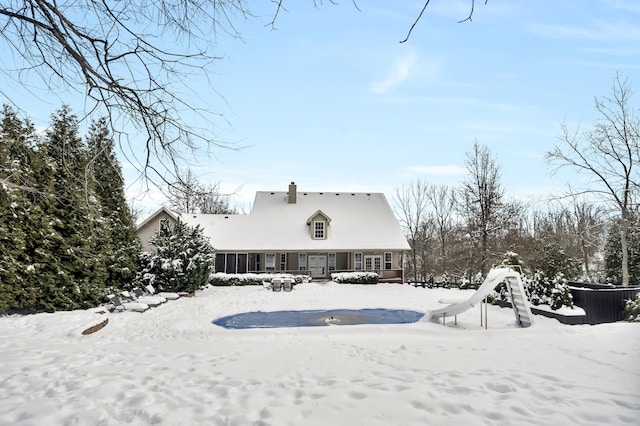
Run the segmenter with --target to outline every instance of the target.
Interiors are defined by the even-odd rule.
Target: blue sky
[[[288,183],[294,180],[302,191],[349,191],[384,192],[391,202],[395,189],[416,179],[456,185],[463,180],[465,155],[476,141],[490,147],[502,169],[502,182],[509,196],[536,200],[563,188],[566,181],[576,178],[568,171],[553,177],[543,157],[558,141],[561,121],[588,129],[596,118],[594,98],[608,95],[617,72],[629,79],[636,91],[640,88],[640,2],[633,0],[545,0],[477,1],[472,22],[457,23],[469,14],[470,0],[433,0],[407,42],[400,43],[422,8],[423,1],[357,0],[358,10],[347,0],[334,5],[327,1],[315,8],[312,0],[286,1],[287,11],[279,14],[275,31],[268,26],[273,10],[272,2],[253,2],[256,17],[236,24],[244,40],[233,39],[220,32],[214,54],[223,57],[202,75],[192,75],[188,83],[208,108],[224,116],[212,116],[216,139],[236,143],[237,150],[216,149],[210,158],[200,157],[191,167],[203,182],[220,182],[223,191],[237,192],[231,203],[248,209],[256,190],[287,190]],[[154,190],[135,202],[139,208],[156,209],[164,199]],[[131,183],[135,177],[124,164],[125,175]],[[139,193],[137,184],[128,189],[132,197]],[[49,105],[47,115],[60,104]],[[75,111],[84,106],[71,104]]]

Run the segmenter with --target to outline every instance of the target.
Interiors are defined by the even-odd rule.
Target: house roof
[[[180,214],[181,219],[191,226],[200,225],[216,250],[223,251],[329,251],[406,250],[410,248],[397,220],[384,195],[378,193],[297,192],[296,203],[288,203],[288,192],[276,192],[258,191],[250,214],[236,215],[202,214]],[[308,218],[319,211],[332,220],[327,225],[327,239],[311,239]]]
[[[163,212],[165,213],[175,220],[177,220],[179,216],[179,214],[163,206],[153,213],[149,215],[142,220],[136,224],[136,229],[139,229],[155,218],[161,213]]]

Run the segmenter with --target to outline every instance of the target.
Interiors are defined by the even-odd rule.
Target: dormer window
[[[315,221],[314,224],[314,239],[324,239],[325,237],[325,222],[323,221]]]
[[[310,238],[317,240],[324,240],[328,239],[328,234],[329,230],[328,227],[331,221],[328,215],[327,215],[319,209],[307,219],[308,230]]]

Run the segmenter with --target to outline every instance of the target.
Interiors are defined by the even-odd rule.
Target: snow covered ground
[[[274,293],[259,287],[217,287],[198,292],[196,297],[172,301],[143,313],[108,313],[109,325],[91,335],[81,335],[82,331],[105,317],[90,311],[0,317],[0,425],[120,425],[124,424],[211,425],[483,425],[487,424],[598,425],[638,424],[640,414],[640,324],[623,323],[571,326],[537,315],[534,326],[525,330],[516,327],[512,310],[488,306],[489,330],[481,329],[479,307],[458,316],[458,326],[422,321],[414,324],[333,326],[297,328],[230,330],[212,325],[213,319],[230,314],[257,310],[390,308],[421,310],[435,308],[440,297],[462,297],[460,290],[414,288],[405,284],[347,285],[310,283],[298,285],[293,292]]]

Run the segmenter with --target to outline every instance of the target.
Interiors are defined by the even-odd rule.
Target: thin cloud
[[[394,63],[393,67],[388,76],[385,80],[378,82],[372,84],[372,91],[377,94],[384,94],[405,81],[411,76],[413,69],[417,61],[417,56],[413,52],[397,59]]]
[[[640,12],[640,4],[635,0],[610,0],[606,2],[613,7],[617,9],[634,12]]]
[[[611,22],[605,21],[598,21],[590,26],[574,26],[552,25],[545,25],[539,24],[532,27],[532,29],[535,33],[546,37],[562,39],[581,39],[603,41],[640,41],[640,27],[628,23],[624,21]]]
[[[407,168],[408,171],[419,174],[433,176],[458,176],[463,175],[467,172],[465,168],[457,165],[449,164],[451,165],[433,165],[411,166]]]

